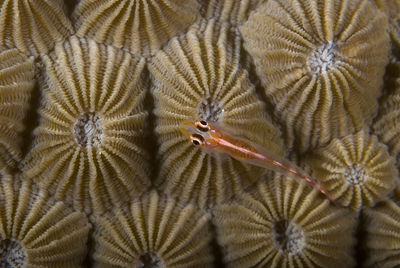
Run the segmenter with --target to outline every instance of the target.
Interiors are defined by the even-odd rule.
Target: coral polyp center
[[[162,262],[157,256],[156,254],[152,253],[147,253],[140,256],[140,262],[138,267],[143,268],[155,268],[164,267],[163,263]]]
[[[291,255],[294,255],[302,251],[305,243],[304,240],[304,235],[302,230],[298,228],[295,224],[290,221],[286,220],[280,220],[275,223],[273,228],[274,234],[274,240],[276,245],[283,251]]]
[[[8,239],[2,239],[4,240],[0,240],[0,264],[5,264],[5,267],[23,267],[25,262],[25,256],[26,258],[25,252],[21,244],[16,241]]]
[[[361,165],[355,164],[357,165],[353,165],[345,169],[344,176],[346,179],[348,183],[355,185],[362,185],[364,181],[365,174],[365,170]]]
[[[211,122],[217,122],[218,120],[221,116],[224,110],[220,104],[211,98],[204,98],[198,107],[198,116],[204,120]]]
[[[74,132],[75,138],[78,144],[84,147],[89,146],[96,146],[100,144],[103,133],[103,129],[101,123],[101,118],[95,113],[84,113],[79,116],[74,126]]]
[[[331,41],[329,42],[324,44],[320,46],[315,50],[311,53],[307,59],[307,67],[310,73],[315,74],[323,73],[330,69],[334,67],[335,63],[335,57],[336,47],[335,42]]]

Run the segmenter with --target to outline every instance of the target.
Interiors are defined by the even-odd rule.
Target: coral
[[[98,1],[84,0],[79,2],[75,10],[73,15],[76,21],[77,34],[80,36],[90,37],[102,43],[111,44],[119,48],[123,48],[139,54],[145,55],[152,54],[158,50],[171,38],[181,33],[196,20],[199,15],[200,4],[195,0],[189,0],[185,1],[175,0],[158,0],[154,1],[144,0],[102,0]]]
[[[399,245],[400,237],[400,192],[398,187],[395,192],[394,200],[387,200],[378,204],[377,206],[364,210],[366,228],[366,245],[367,251],[366,255],[367,257],[365,267],[376,267],[389,268],[397,266],[400,262],[400,243]]]
[[[94,234],[95,246],[94,258],[98,267],[210,267],[212,260],[209,244],[211,238],[208,226],[209,216],[191,205],[183,206],[169,198],[159,196],[156,192],[152,192],[122,209],[115,209],[105,215],[95,217],[96,229]]]
[[[344,206],[348,206],[356,210],[360,209],[363,206],[371,206],[377,201],[385,199],[388,193],[394,189],[397,178],[397,171],[394,164],[394,160],[389,154],[387,148],[384,144],[380,143],[375,135],[369,135],[365,131],[361,131],[342,138],[333,139],[328,145],[317,149],[308,157],[307,163],[312,169],[312,177],[317,178],[322,186],[334,200]]]
[[[367,0],[320,1],[316,0],[296,1],[271,0],[260,6],[240,29],[245,41],[245,47],[254,59],[257,72],[265,87],[266,94],[275,105],[276,112],[285,121],[288,137],[296,137],[299,150],[304,151],[326,143],[333,138],[346,135],[360,129],[371,121],[377,110],[377,98],[381,92],[382,79],[388,59],[389,45],[387,17],[376,9],[374,4]]]
[[[76,267],[82,263],[86,255],[86,243],[90,226],[84,214],[74,211],[62,202],[57,202],[50,198],[43,192],[39,191],[31,181],[21,181],[18,177],[14,178],[9,175],[2,174],[0,180],[0,261],[1,267]]]
[[[265,178],[259,182],[255,188],[248,192],[241,194],[235,201],[217,206],[214,211],[214,220],[218,233],[218,240],[224,249],[225,259],[229,267],[351,267],[354,262],[351,253],[355,241],[352,235],[355,225],[355,217],[349,210],[335,206],[320,195],[317,190],[311,188],[303,182],[299,183],[289,177],[277,176]]]
[[[392,40],[398,47],[400,50],[400,0],[375,0],[375,2],[380,9],[386,13],[389,19],[389,30]]]
[[[283,148],[279,129],[273,124],[248,77],[248,73],[240,67],[240,38],[235,31],[231,29],[227,23],[219,24],[214,20],[209,20],[193,26],[186,35],[180,38],[174,38],[164,50],[157,53],[150,65],[150,70],[153,77],[155,104],[155,113],[157,117],[157,125],[155,130],[158,135],[160,144],[161,166],[160,176],[157,182],[163,190],[169,194],[182,200],[193,202],[204,208],[210,207],[225,200],[251,183],[250,178],[256,179],[264,170],[250,166],[228,157],[218,154],[209,154],[193,146],[187,138],[178,130],[184,120],[194,121],[200,119],[208,121],[256,143],[261,145],[277,155],[283,155]]]
[[[35,56],[49,52],[54,46],[56,42],[60,42],[66,39],[73,31],[73,27],[66,15],[63,6],[65,1],[61,0],[4,0],[0,2],[0,46],[5,46],[11,49],[15,47],[24,52]]]
[[[24,128],[23,122],[29,104],[31,93],[35,83],[34,76],[34,67],[33,58],[30,58],[21,53],[16,49],[5,49],[0,52],[0,170],[9,170],[15,167],[16,163],[20,161],[22,157],[20,148],[22,139],[20,135]]]
[[[235,25],[244,23],[248,18],[248,16],[252,10],[254,10],[258,5],[265,0],[243,0],[239,1],[233,0],[212,0],[207,2],[207,7],[205,16],[208,18],[214,18],[223,21],[228,21]]]
[[[44,98],[40,112],[40,125],[34,130],[35,138],[33,146],[24,162],[23,172],[26,177],[35,179],[40,182],[40,186],[54,194],[57,199],[72,203],[75,208],[89,213],[93,210],[102,211],[142,193],[150,184],[147,171],[148,154],[143,147],[144,128],[147,115],[142,105],[147,84],[142,74],[146,62],[110,46],[100,45],[94,41],[72,37],[68,42],[57,44],[54,54],[42,57],[46,67],[45,77],[41,83]]]

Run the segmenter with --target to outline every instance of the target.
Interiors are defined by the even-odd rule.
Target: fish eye
[[[195,145],[197,145],[195,146],[203,145],[204,141],[204,139],[201,135],[197,134],[192,134],[190,138],[191,142]]]
[[[210,130],[210,126],[207,121],[203,120],[197,120],[195,123],[196,128],[201,131],[204,132],[208,132]]]

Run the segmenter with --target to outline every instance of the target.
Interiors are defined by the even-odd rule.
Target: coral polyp
[[[251,14],[249,19],[240,29],[245,41],[245,47],[254,59],[257,72],[265,87],[266,94],[275,105],[276,111],[285,123],[289,140],[296,138],[299,150],[304,151],[326,143],[333,138],[346,135],[361,129],[371,121],[377,110],[377,99],[381,93],[382,77],[388,60],[389,48],[388,22],[386,17],[371,1],[365,0],[322,1],[316,0],[293,1],[271,0],[264,4]]]
[[[54,47],[56,42],[60,42],[64,40],[73,33],[73,27],[66,14],[65,15],[64,1],[60,0],[5,0],[0,2],[0,47],[16,48],[30,55],[39,56],[37,55],[47,53]]]
[[[192,205],[183,206],[172,199],[166,197],[162,197],[153,190],[138,200],[132,202],[126,207],[119,209],[114,209],[110,212],[94,218],[96,224],[94,236],[95,240],[95,247],[94,258],[98,267],[174,267],[210,267],[213,261],[209,245],[211,237],[209,227],[209,216]]]
[[[352,257],[352,247],[355,241],[352,235],[355,227],[355,216],[347,209],[336,207],[303,182],[300,183],[289,177],[277,176],[263,179],[252,189],[248,192],[240,194],[238,198],[228,203],[217,206],[214,210],[214,222],[217,227],[218,240],[223,248],[226,264],[231,267],[352,267],[354,261]]]
[[[15,178],[9,175],[2,174],[0,180],[0,267],[76,267],[82,264],[87,252],[86,243],[90,226],[86,217],[83,213],[77,212],[60,201],[58,202],[41,191],[30,181],[22,181],[17,177]]]
[[[332,198],[340,204],[358,210],[363,206],[372,206],[378,201],[385,199],[394,188],[398,179],[398,173],[393,159],[389,154],[387,148],[384,144],[380,143],[375,135],[370,135],[363,131],[341,138],[334,139],[326,146],[315,149],[307,160],[312,170],[311,176],[316,178]]]
[[[365,267],[379,267],[388,268],[397,266],[400,262],[400,252],[399,248],[400,234],[400,192],[398,187],[392,200],[387,200],[378,204],[377,206],[367,209],[363,212],[366,218],[366,240],[367,258],[365,262]]]
[[[179,130],[183,121],[206,120],[227,129],[232,130],[236,134],[263,146],[275,154],[282,156],[284,152],[279,130],[267,113],[248,77],[248,73],[240,66],[240,38],[237,32],[226,23],[219,24],[214,20],[209,20],[193,26],[184,37],[174,38],[164,50],[157,53],[150,66],[153,79],[157,123],[156,132],[159,138],[162,164],[159,178],[157,182],[167,193],[184,201],[193,202],[204,208],[210,207],[228,198],[248,185],[264,171],[259,168],[249,166],[231,158],[216,154],[208,154],[193,146]]]
[[[142,74],[145,63],[143,59],[137,59],[126,53],[109,46],[99,45],[94,41],[74,37],[64,43],[57,44],[54,54],[43,56],[46,70],[46,74],[41,83],[45,95],[40,112],[40,123],[35,132],[35,139],[32,149],[24,161],[24,176],[40,181],[40,186],[48,190],[58,198],[73,204],[75,208],[88,212],[104,210],[142,193],[149,185],[146,160],[148,156],[143,146],[145,123],[147,116],[143,106],[147,83]]]
[[[79,2],[73,15],[76,19],[77,35],[93,38],[99,42],[111,45],[128,50],[134,53],[145,55],[153,54],[163,46],[171,38],[184,32],[184,30],[199,17],[200,4],[195,0],[179,1],[181,0],[158,0],[154,1],[144,0],[104,0],[98,1],[84,0]]]
[[[5,49],[0,51],[0,170],[9,170],[16,167],[16,164],[22,159],[21,146],[22,138],[21,133],[24,129],[24,119],[28,108],[32,90],[35,84],[34,73],[35,69],[34,67],[33,58],[27,56],[23,54],[17,49]]]

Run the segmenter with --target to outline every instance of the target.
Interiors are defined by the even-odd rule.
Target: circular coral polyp
[[[325,1],[315,0],[271,0],[261,5],[250,16],[248,20],[240,29],[244,39],[244,46],[255,61],[256,70],[265,88],[266,96],[273,102],[276,112],[286,125],[286,134],[290,143],[302,152],[306,151],[329,142],[333,138],[347,135],[358,131],[371,122],[377,111],[377,100],[381,93],[384,72],[390,49],[387,18],[370,0],[329,0]]]
[[[216,125],[227,132],[251,141],[278,155],[284,155],[284,148],[279,129],[266,112],[266,108],[258,97],[255,88],[248,78],[248,74],[240,64],[241,57],[240,36],[226,23],[221,24],[211,20],[192,26],[186,35],[173,39],[165,49],[157,53],[150,65],[154,86],[156,125],[155,130],[160,142],[161,168],[157,183],[161,189],[184,202],[193,202],[204,208],[209,208],[241,191],[259,177],[265,171],[260,168],[248,165],[215,151],[206,151],[195,147],[179,129],[183,121],[205,120],[212,125]]]
[[[95,113],[86,113],[79,115],[74,126],[74,130],[75,138],[78,144],[82,146],[96,146],[101,144],[101,137],[103,133],[103,129],[100,117]]]
[[[47,53],[54,48],[56,42],[62,42],[73,33],[73,27],[66,14],[63,0],[19,0],[11,1],[7,0],[0,2],[0,47],[18,48],[21,51],[27,54],[36,56]]]
[[[141,54],[146,56],[153,54],[163,46],[173,37],[183,33],[187,29],[189,25],[193,24],[200,15],[200,4],[195,0],[188,0],[184,1],[176,0],[115,0],[111,1],[107,0],[94,1],[90,0],[84,0],[79,2],[73,13],[74,20],[76,21],[77,35],[81,37],[90,37],[101,43],[107,44],[126,49],[134,53]]]
[[[14,168],[18,162],[22,160],[21,146],[22,140],[21,133],[24,129],[24,121],[31,97],[31,93],[35,84],[34,73],[35,69],[32,57],[28,57],[22,53],[17,49],[0,50],[0,170],[5,170],[9,171]]]
[[[342,138],[334,139],[326,146],[317,149],[312,152],[307,160],[307,164],[312,168],[312,177],[318,180],[322,186],[335,201],[344,206],[348,206],[355,210],[359,210],[363,206],[372,206],[378,201],[385,199],[389,193],[394,189],[396,183],[397,175],[394,158],[389,155],[387,148],[384,144],[380,143],[375,135],[370,135],[362,131]]]
[[[156,191],[151,191],[135,201],[131,202],[123,208],[115,208],[103,215],[99,215],[93,218],[95,227],[94,237],[95,243],[94,259],[96,267],[179,267],[183,268],[190,267],[212,267],[213,258],[209,245],[211,237],[209,226],[209,215],[192,205],[183,205],[170,198],[160,196]]]
[[[86,244],[90,227],[86,216],[82,213],[74,210],[62,202],[58,201],[51,197],[44,191],[41,190],[29,180],[23,181],[18,177],[14,177],[7,175],[1,175],[0,180],[0,267],[77,267],[83,264],[87,251]]]
[[[40,110],[40,122],[34,133],[35,137],[32,148],[23,163],[23,175],[27,178],[33,178],[58,199],[73,205],[77,209],[88,213],[99,212],[120,204],[143,193],[150,185],[148,174],[148,154],[144,147],[144,142],[147,114],[143,106],[147,85],[143,72],[146,60],[136,58],[129,54],[113,47],[99,44],[92,40],[73,37],[66,42],[57,44],[54,53],[43,57],[45,71],[40,84],[44,96]]]
[[[349,210],[334,205],[307,184],[285,176],[263,177],[255,187],[246,192],[241,193],[237,198],[228,203],[216,206],[213,211],[218,241],[223,248],[225,263],[230,267],[353,267],[352,248],[355,241],[353,234],[355,227],[355,214]]]

